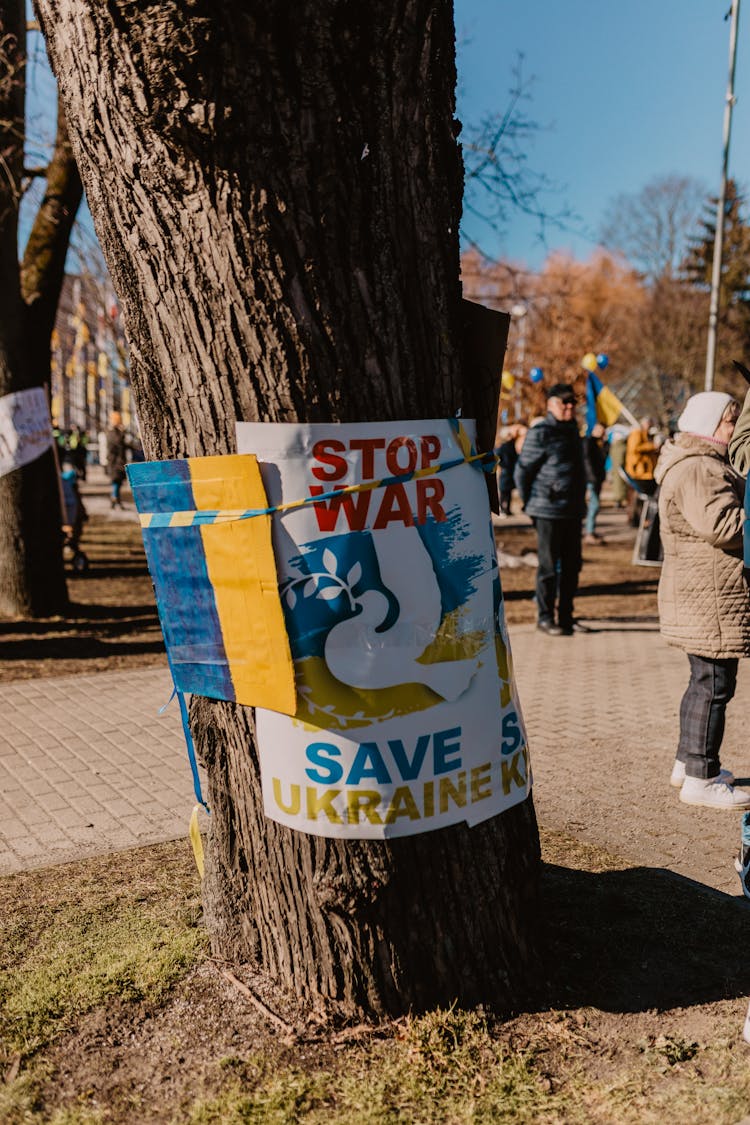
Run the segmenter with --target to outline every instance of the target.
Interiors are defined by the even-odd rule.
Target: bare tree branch
[[[530,101],[533,78],[525,79],[522,72],[523,55],[519,55],[513,70],[513,84],[509,94],[509,102],[503,112],[487,115],[478,124],[465,127],[463,143],[465,170],[464,212],[473,216],[495,233],[501,233],[507,228],[512,212],[520,212],[538,220],[539,237],[543,239],[547,228],[570,229],[581,221],[566,205],[554,206],[551,197],[561,194],[562,188],[543,173],[533,170],[528,163],[528,152],[542,127],[525,113],[524,103]]]

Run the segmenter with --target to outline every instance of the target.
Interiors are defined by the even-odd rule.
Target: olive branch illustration
[[[299,599],[307,599],[314,597],[324,601],[331,601],[343,594],[348,598],[349,607],[352,612],[356,611],[357,605],[352,592],[354,587],[362,578],[362,568],[360,562],[356,561],[343,578],[338,573],[338,559],[329,547],[323,551],[322,559],[324,570],[311,573],[302,574],[294,570],[290,577],[283,582],[280,588],[280,595],[290,610],[294,609]]]

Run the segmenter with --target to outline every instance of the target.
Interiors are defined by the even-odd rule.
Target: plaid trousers
[[[677,758],[685,764],[687,776],[707,779],[718,775],[720,768],[720,749],[724,733],[726,706],[735,694],[738,665],[738,658],[717,659],[688,654],[691,676],[680,706],[680,732]]]

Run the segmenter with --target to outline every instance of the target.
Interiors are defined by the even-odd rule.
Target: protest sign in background
[[[49,448],[53,441],[49,410],[45,388],[37,387],[0,396],[0,476],[6,475],[28,463],[32,462]]]

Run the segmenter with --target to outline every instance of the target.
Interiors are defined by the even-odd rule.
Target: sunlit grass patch
[[[3,881],[3,905],[0,915],[0,1033],[6,1059],[18,1052],[24,1060],[71,1026],[84,1014],[113,1000],[156,1002],[197,963],[207,944],[200,925],[199,880],[180,849],[170,846],[120,854],[117,860],[90,861],[85,877],[78,877],[80,864],[28,873]]]
[[[494,1039],[485,1019],[478,1013],[451,1009],[412,1019],[400,1027],[396,1037],[348,1049],[337,1067],[308,1073],[299,1068],[270,1066],[263,1058],[253,1057],[245,1062],[225,1059],[225,1069],[232,1077],[219,1096],[193,1105],[186,1118],[193,1125],[243,1125],[256,1122],[281,1123],[304,1121],[310,1125],[351,1122],[373,1125],[391,1122],[408,1122],[423,1125],[530,1121],[537,1111],[552,1112],[554,1100],[529,1053],[514,1054]]]

